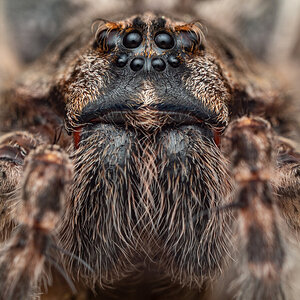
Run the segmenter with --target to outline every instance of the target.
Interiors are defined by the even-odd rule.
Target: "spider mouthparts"
[[[136,129],[150,134],[154,132],[160,131],[166,128],[179,128],[182,126],[192,126],[196,129],[198,128],[206,129],[212,137],[216,145],[219,147],[220,143],[221,130],[210,125],[210,123],[206,120],[201,119],[197,116],[189,112],[168,111],[158,110],[146,107],[147,108],[132,110],[115,110],[107,111],[97,116],[93,115],[87,122],[76,127],[73,132],[73,140],[75,148],[77,149],[81,140],[82,133],[85,127],[90,128],[99,124],[109,124],[116,127],[116,128],[121,127],[129,129]]]
[[[78,148],[78,145],[81,139],[81,134],[83,127],[92,125],[101,124],[111,124],[117,126],[126,127],[124,126],[139,129],[150,132],[154,130],[160,130],[166,126],[170,127],[174,126],[175,127],[186,125],[199,125],[203,126],[204,122],[200,119],[193,115],[189,113],[172,111],[162,111],[156,110],[149,108],[133,110],[120,110],[110,111],[106,112],[101,115],[92,118],[84,125],[76,127],[73,133],[73,139],[75,147]]]
[[[161,111],[148,108],[143,109],[122,111],[112,111],[108,112],[97,118],[94,118],[89,121],[93,124],[102,123],[106,123],[116,125],[123,125],[128,124],[137,127],[145,125],[145,122],[148,122],[150,126],[155,124],[160,127],[167,125],[193,125],[202,123],[204,121],[189,113],[169,111]]]

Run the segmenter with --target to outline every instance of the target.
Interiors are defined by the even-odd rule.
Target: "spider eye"
[[[166,66],[166,64],[164,60],[160,58],[154,58],[151,63],[153,68],[157,71],[161,71],[165,70]]]
[[[183,49],[186,51],[193,51],[195,47],[199,42],[199,40],[195,32],[191,31],[181,31],[179,34],[179,40]]]
[[[136,57],[138,58],[135,58],[131,61],[130,66],[130,68],[134,71],[138,71],[142,69],[144,65],[145,61],[144,58],[140,57]]]
[[[122,53],[117,57],[116,64],[117,66],[121,68],[122,68],[127,64],[128,60],[128,55],[126,53]]]
[[[174,44],[174,40],[172,36],[169,33],[165,32],[160,32],[155,36],[154,40],[157,46],[162,49],[169,49],[173,48]]]
[[[175,55],[172,55],[168,57],[168,63],[174,68],[175,68],[179,67],[180,63],[180,62],[179,58]]]
[[[123,40],[123,45],[127,48],[136,48],[141,44],[142,40],[142,36],[140,32],[136,30],[134,30],[125,35],[124,39]]]
[[[99,47],[104,50],[107,51],[109,51],[115,48],[117,43],[118,37],[118,31],[116,30],[106,30],[102,31],[97,35],[96,40],[94,44],[94,48],[98,48]]]

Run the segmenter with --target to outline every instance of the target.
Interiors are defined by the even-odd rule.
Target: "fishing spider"
[[[297,252],[296,236],[299,229],[300,168],[296,142],[297,127],[295,105],[267,68],[258,62],[236,41],[222,32],[200,22],[189,22],[147,12],[119,20],[96,20],[91,28],[82,24],[55,41],[42,58],[26,71],[13,86],[1,94],[1,124],[0,155],[1,236],[3,240],[0,253],[0,299],[31,299],[42,295],[43,299],[149,299],[278,299],[290,298],[287,282],[290,258]],[[51,283],[47,293],[42,285],[46,278]],[[71,296],[76,288],[77,296]],[[226,282],[222,287],[220,278]]]

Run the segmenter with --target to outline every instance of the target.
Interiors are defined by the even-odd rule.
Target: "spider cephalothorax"
[[[268,73],[236,42],[222,33],[199,22],[185,22],[148,12],[125,19],[111,21],[97,20],[92,27],[92,32],[78,27],[58,43],[54,44],[45,57],[25,74],[14,91],[3,94],[3,99],[8,99],[2,119],[3,130],[24,130],[6,135],[1,140],[0,157],[6,176],[0,184],[14,191],[21,184],[21,190],[31,192],[17,196],[20,215],[16,217],[15,209],[9,209],[2,224],[23,224],[3,251],[0,269],[0,281],[7,282],[12,275],[5,275],[17,240],[24,239],[29,245],[33,236],[46,238],[46,247],[35,247],[41,261],[32,266],[32,277],[27,290],[34,294],[41,276],[44,262],[48,258],[53,263],[53,248],[64,255],[60,261],[70,276],[91,287],[116,286],[121,279],[140,277],[137,284],[148,287],[144,295],[164,295],[166,280],[195,291],[198,296],[203,285],[216,279],[234,256],[243,263],[245,283],[239,292],[241,299],[276,299],[286,294],[282,283],[288,254],[278,207],[282,210],[290,225],[297,226],[293,219],[298,212],[291,213],[288,204],[276,205],[283,199],[299,199],[299,191],[295,191],[295,197],[287,196],[284,191],[292,188],[288,185],[297,181],[290,169],[299,166],[296,150],[278,134],[290,135],[294,123],[286,97]],[[19,295],[23,281],[21,276],[13,287],[0,294],[4,297]],[[45,199],[45,211],[49,212],[49,223],[46,222],[40,202],[33,201],[32,216],[28,209],[28,198]],[[67,151],[70,160],[55,147],[38,146],[54,141]],[[66,201],[66,209],[51,203],[56,194]],[[22,263],[29,257],[22,245],[17,255]],[[66,130],[57,138],[57,132],[64,121]],[[47,186],[47,195],[39,187],[44,181]],[[69,180],[71,172],[70,161],[74,168],[73,181]],[[65,217],[51,219],[63,211]],[[14,138],[15,134],[25,136],[21,139]],[[135,298],[144,294],[136,291]],[[41,174],[38,166],[46,170]]]
[[[191,284],[214,274],[222,263],[226,242],[224,215],[200,216],[202,212],[226,203],[230,189],[225,160],[213,139],[228,120],[226,104],[229,100],[229,93],[225,80],[218,71],[218,66],[211,55],[203,52],[202,35],[198,26],[194,24],[173,23],[168,19],[147,13],[141,16],[114,23],[104,23],[97,29],[96,42],[92,40],[90,48],[81,55],[70,78],[64,84],[68,121],[73,131],[76,149],[73,155],[77,174],[74,180],[74,193],[70,208],[71,222],[66,224],[66,228],[72,227],[79,232],[76,236],[66,233],[66,245],[89,263],[90,259],[82,253],[87,252],[98,260],[94,261],[100,281],[112,281],[128,273],[128,265],[135,265],[137,260],[144,262],[146,258],[155,261],[163,272],[170,273],[180,281]],[[94,73],[103,72],[99,64],[108,66],[104,76],[99,82]],[[192,53],[197,53],[202,64],[192,59]],[[198,67],[198,77],[187,80]],[[89,83],[79,91],[77,86],[84,81]],[[105,258],[98,255],[102,252],[106,253]],[[187,266],[186,271],[182,271],[182,266]],[[210,247],[217,243],[219,247]],[[85,248],[77,247],[78,243]]]

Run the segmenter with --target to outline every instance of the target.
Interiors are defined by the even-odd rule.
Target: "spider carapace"
[[[2,241],[0,256],[0,299],[32,299],[42,293],[42,299],[145,299],[280,299],[290,298],[287,282],[289,261],[296,246],[295,238],[299,228],[299,159],[295,139],[297,128],[295,106],[267,68],[258,62],[235,40],[217,29],[197,21],[190,22],[148,12],[119,20],[97,19],[92,26],[81,24],[66,33],[49,47],[45,54],[10,87],[1,94],[1,129],[3,133],[0,139],[0,220]],[[42,289],[43,278],[48,278],[52,271],[54,278],[47,292]],[[57,281],[57,275],[65,278]]]

